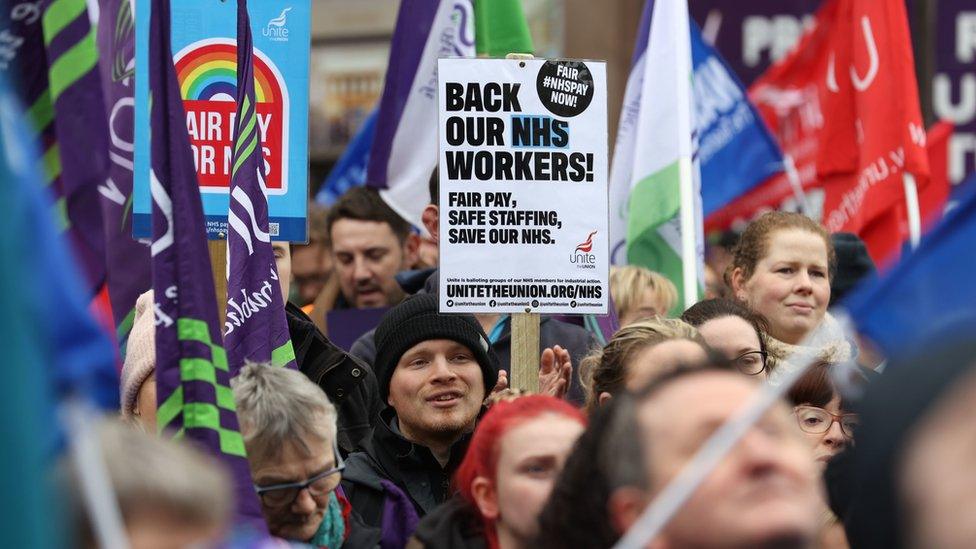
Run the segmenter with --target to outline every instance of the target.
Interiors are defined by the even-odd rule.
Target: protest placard
[[[579,60],[441,59],[438,64],[439,86],[440,311],[466,312],[606,314],[608,301],[607,108],[605,63]]]
[[[249,5],[254,48],[254,67],[257,119],[265,167],[264,184],[268,198],[270,234],[273,240],[306,242],[309,47],[310,41],[310,0],[263,0]],[[236,109],[236,2],[200,2],[196,0],[172,0],[172,52],[181,90],[187,126],[201,190],[208,236],[214,239],[226,234]],[[151,200],[149,162],[150,133],[148,121],[150,90],[146,71],[136,71],[133,233],[134,237],[148,237],[151,229]],[[136,11],[136,66],[145,66],[148,58],[148,37],[149,7]]]

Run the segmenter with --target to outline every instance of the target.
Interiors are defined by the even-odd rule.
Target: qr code
[[[275,237],[279,235],[279,223],[275,222],[269,222],[269,232],[270,236]]]

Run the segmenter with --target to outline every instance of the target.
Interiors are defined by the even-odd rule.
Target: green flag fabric
[[[510,53],[533,53],[534,49],[527,21],[524,14],[521,0],[475,0],[474,5],[475,10],[476,48],[478,56],[495,57],[503,57]]]

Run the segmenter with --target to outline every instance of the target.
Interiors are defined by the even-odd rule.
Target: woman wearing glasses
[[[249,460],[254,486],[271,534],[284,539],[332,549],[350,545],[352,532],[349,503],[338,490],[344,465],[336,443],[336,410],[319,387],[298,371],[261,364],[251,364],[244,367],[232,384],[241,430]]]
[[[824,362],[814,366],[798,380],[788,392],[788,400],[794,404],[794,412],[799,426],[808,441],[814,453],[814,457],[823,468],[831,458],[852,443],[858,422],[858,417],[843,400],[832,379],[832,365]]]
[[[701,301],[688,309],[681,315],[681,319],[696,328],[709,346],[734,364],[739,371],[748,375],[759,375],[765,373],[768,354],[765,341],[766,323],[765,319],[738,302],[720,298]]]
[[[820,363],[811,367],[789,390],[787,397],[794,406],[794,412],[799,428],[810,446],[813,456],[821,470],[826,469],[828,461],[854,442],[859,419],[856,413],[851,412],[849,404],[842,397],[833,377],[835,366],[828,363]],[[843,526],[824,502],[823,523],[817,547],[843,549],[849,548]],[[857,373],[851,382],[864,385],[868,379]],[[827,483],[844,482],[843,478],[832,478],[828,475],[826,479]],[[828,492],[834,492],[828,485]]]

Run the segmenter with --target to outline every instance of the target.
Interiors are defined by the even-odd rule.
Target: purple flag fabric
[[[133,99],[134,79],[134,20],[130,0],[99,0],[100,21],[97,38],[100,55],[100,71],[110,138],[108,152],[110,161],[107,181],[99,186],[105,245],[106,281],[121,354],[124,358],[128,335],[134,318],[134,308],[137,297],[151,287],[150,247],[131,238],[131,212],[133,181],[134,103]]]
[[[153,209],[152,269],[156,319],[156,344],[157,420],[160,428],[193,440],[220,459],[232,475],[235,485],[238,521],[264,533],[266,529],[251,479],[243,441],[240,433],[233,396],[229,386],[231,376],[221,338],[200,193],[185,121],[185,114],[172,58],[169,1],[153,0],[151,5],[149,66],[151,146],[151,168],[150,181]]]
[[[54,124],[61,166],[60,195],[65,202],[69,233],[93,293],[99,290],[104,280],[104,241],[98,188],[106,179],[108,172],[108,132],[101,86],[97,65],[98,53],[95,42],[95,29],[91,26],[85,0],[46,0],[42,24],[48,64],[49,94],[54,107]]]
[[[238,0],[237,37],[237,111],[231,174],[227,240],[228,290],[224,339],[231,373],[236,374],[245,362],[271,362],[276,366],[296,367],[295,356],[291,342],[269,232],[268,208],[263,181],[264,162],[262,156],[261,138],[257,122],[253,67],[253,46],[246,0]]]
[[[104,247],[97,186],[105,180],[108,170],[107,131],[101,87],[96,67],[98,56],[95,44],[95,32],[90,23],[85,0],[45,0],[34,3],[21,3],[9,9],[10,23],[4,45],[17,47],[3,51],[1,68],[14,67],[22,99],[28,107],[28,118],[37,132],[44,180],[56,196],[55,211],[60,227],[69,240],[84,274],[90,297],[96,293],[104,281]]]
[[[404,218],[417,226],[422,226],[421,213],[428,201],[428,182],[437,162],[436,99],[437,59],[444,57],[475,57],[475,45],[472,0],[403,0],[400,5],[391,47],[387,72],[367,168],[367,185],[377,188],[385,201]]]

